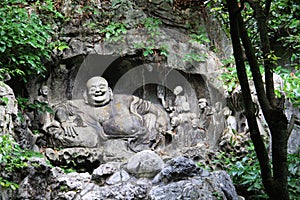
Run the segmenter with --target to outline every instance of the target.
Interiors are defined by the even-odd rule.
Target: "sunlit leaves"
[[[288,69],[284,68],[283,68],[279,66],[275,69],[275,73],[281,76],[283,83],[283,92],[286,98],[288,98],[294,105],[295,106],[300,106],[300,71],[298,70],[292,71]],[[279,96],[283,94],[281,92],[277,90],[276,93]]]
[[[22,75],[43,74],[46,69],[43,64],[43,59],[49,59],[51,50],[47,46],[47,41],[49,40],[51,31],[50,26],[44,25],[38,16],[32,11],[28,12],[30,7],[25,0],[16,1],[10,0],[4,0],[1,5],[7,5],[0,7],[0,31],[0,60],[1,68],[6,70],[5,72],[1,71],[1,73],[8,73],[12,75]]]
[[[99,32],[102,33],[105,35],[105,39],[108,41],[112,42],[116,42],[122,39],[127,32],[126,24],[117,22],[112,22],[106,26],[106,27]]]

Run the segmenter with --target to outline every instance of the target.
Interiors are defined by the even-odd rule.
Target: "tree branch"
[[[288,141],[289,138],[294,126],[296,119],[296,115],[294,114],[292,114],[288,128],[287,132],[287,136],[286,140]]]
[[[258,27],[258,31],[260,35],[260,40],[262,45],[261,50],[262,48],[263,55],[265,74],[266,94],[270,104],[272,107],[276,107],[276,101],[274,88],[273,71],[274,65],[270,59],[269,57],[272,53],[269,40],[266,21],[267,21],[267,16],[264,11],[262,7],[260,5],[258,1],[247,0],[249,4],[254,11],[255,15],[254,15],[257,22]]]
[[[253,78],[258,99],[264,114],[268,115],[268,113],[271,108],[265,92],[264,84],[262,80],[262,76],[259,69],[259,65],[255,55],[255,52],[247,33],[247,31],[245,27],[245,25],[241,17],[238,17],[239,25],[238,27],[240,34],[241,39],[244,46],[246,56],[247,56]]]
[[[249,126],[251,138],[253,142],[258,159],[260,164],[261,170],[261,174],[264,185],[269,194],[272,190],[272,186],[273,180],[269,160],[268,153],[265,147],[262,137],[261,137],[256,119],[254,105],[252,99],[246,71],[245,64],[243,60],[243,52],[241,44],[240,39],[244,33],[239,31],[245,29],[244,24],[240,24],[241,18],[240,12],[236,12],[239,8],[236,0],[226,0],[228,8],[230,23],[230,31],[234,53],[235,60],[237,69],[238,78],[241,86],[243,98],[245,105],[246,115]],[[263,81],[260,76],[260,81],[255,81],[260,83],[260,85],[256,85],[258,89],[262,89],[262,93],[264,93]],[[250,55],[248,51],[248,60]],[[238,28],[243,25],[242,29]],[[264,104],[268,105],[268,101]],[[248,47],[244,45],[245,49]],[[264,100],[267,98],[263,98]],[[257,76],[257,74],[254,75]]]
[[[266,0],[266,4],[265,2],[266,5],[264,11],[266,17],[268,17],[270,11],[272,0]]]

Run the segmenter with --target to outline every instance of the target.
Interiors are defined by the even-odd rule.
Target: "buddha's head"
[[[112,99],[112,93],[111,88],[108,87],[108,83],[103,77],[95,76],[97,77],[93,77],[87,81],[86,86],[86,91],[84,97],[86,103],[93,106],[97,107],[99,106],[103,106],[109,103]]]

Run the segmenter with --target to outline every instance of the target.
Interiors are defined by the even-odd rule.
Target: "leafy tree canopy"
[[[41,19],[39,12],[47,11],[48,12],[55,12],[52,1],[47,0],[42,2],[38,1],[31,3],[27,3],[31,1],[21,0],[2,0],[0,6],[0,79],[4,79],[4,74],[9,74],[15,76],[21,76],[25,82],[27,77],[33,75],[42,75],[45,73],[46,69],[44,65],[45,61],[50,59],[52,45],[50,43],[53,32],[50,25],[46,25]],[[50,13],[44,13],[44,15],[48,15]]]

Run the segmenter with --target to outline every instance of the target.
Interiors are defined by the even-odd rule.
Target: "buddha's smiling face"
[[[95,106],[101,106],[105,105],[110,102],[111,98],[111,90],[108,86],[108,84],[106,80],[104,78],[100,77],[94,77],[90,79],[89,79],[86,86],[87,86],[87,98],[88,104]]]

